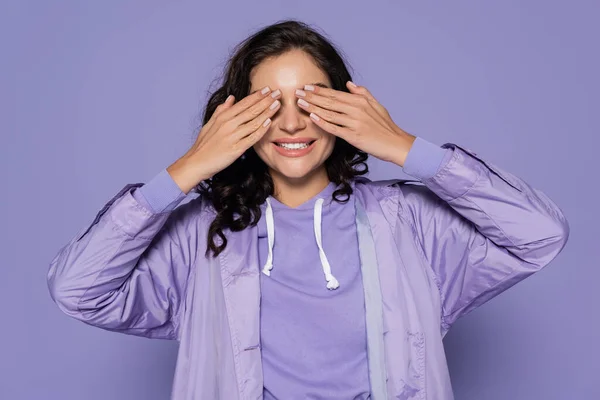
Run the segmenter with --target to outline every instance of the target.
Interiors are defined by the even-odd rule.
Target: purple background
[[[0,332],[0,399],[98,400],[103,399],[165,399],[169,396],[178,345],[174,342],[142,339],[103,331],[68,318],[51,302],[45,281],[48,264],[60,247],[93,218],[97,210],[127,182],[146,181],[185,152],[192,142],[210,82],[217,76],[231,48],[257,27],[292,16],[320,26],[346,53],[355,71],[355,82],[366,85],[405,130],[438,144],[459,142],[546,192],[564,211],[572,226],[569,244],[549,267],[459,321],[445,339],[456,400],[599,399],[598,290],[598,169],[596,161],[600,106],[599,5],[598,1],[558,1],[448,2],[362,2],[264,1],[166,2],[141,1],[3,1],[0,7],[0,107],[2,208],[0,301],[2,313]],[[398,167],[372,159],[372,180],[405,176]]]

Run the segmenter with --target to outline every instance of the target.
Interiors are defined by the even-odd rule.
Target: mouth
[[[309,140],[298,142],[273,142],[275,145],[281,148],[288,150],[297,150],[307,148],[311,145],[317,140],[315,139],[313,140]]]
[[[305,155],[309,153],[314,148],[314,144],[318,141],[315,139],[297,139],[292,140],[278,141],[272,142],[275,146],[276,151],[280,154],[287,157],[300,157]]]

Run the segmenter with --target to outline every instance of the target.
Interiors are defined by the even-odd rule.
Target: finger
[[[312,93],[335,100],[345,103],[355,105],[359,104],[360,98],[356,94],[343,92],[343,91],[323,87],[314,85],[305,85],[304,89],[308,94],[308,92]]]
[[[239,144],[243,154],[247,149],[251,147],[259,141],[266,133],[269,129],[272,121],[269,117],[256,129],[249,134],[242,138],[238,143]]]
[[[227,108],[232,106],[234,104],[235,100],[235,96],[230,94],[226,99],[224,103],[222,103],[223,107],[223,108]]]
[[[351,128],[355,125],[354,122],[355,122],[353,118],[345,114],[340,113],[329,109],[325,109],[312,104],[301,98],[297,102],[300,107],[310,113],[314,113],[328,122],[338,125],[347,127]]]
[[[275,100],[270,106],[259,115],[239,127],[235,134],[238,139],[241,139],[251,134],[257,130],[261,128],[262,125],[266,120],[271,118],[279,109],[281,105],[280,100]]]
[[[363,86],[359,86],[352,82],[353,81],[348,81],[346,84],[347,88],[354,94],[357,94],[365,96],[370,100],[372,100],[376,102],[376,100],[373,95],[369,92],[367,88]]]
[[[261,101],[271,93],[271,89],[267,86],[262,89],[263,90],[258,90],[251,94],[245,97],[222,113],[222,118],[225,120],[229,120],[233,118],[243,112],[250,107]]]
[[[355,111],[355,107],[352,105],[338,100],[334,98],[324,96],[310,91],[296,90],[296,98],[303,99],[309,103],[320,107],[324,109],[330,110],[350,115]]]
[[[356,85],[351,81],[347,81],[346,85],[351,92],[351,93],[360,95],[366,97],[370,103],[380,114],[384,115],[388,113],[386,109],[379,103],[366,87]]]
[[[310,117],[313,122],[327,132],[344,139],[349,135],[350,131],[349,129],[329,122],[324,120],[314,113],[310,113]]]
[[[218,105],[213,113],[212,117],[215,118],[225,110],[231,107],[234,102],[235,97],[233,95],[229,95],[224,102]]]
[[[276,108],[279,106],[279,100],[278,100],[281,96],[281,90],[277,90],[273,92],[272,91],[271,96],[267,96],[257,103],[253,105],[232,119],[232,123],[238,126],[247,123],[261,115],[266,110],[273,110],[272,106]]]
[[[221,113],[232,105],[235,99],[234,95],[229,94],[223,103],[219,104],[206,123],[205,125],[204,123],[204,128],[209,129],[214,123],[217,118]]]

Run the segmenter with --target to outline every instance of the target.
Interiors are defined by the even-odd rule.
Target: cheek
[[[328,137],[325,138],[326,143],[325,144],[325,153],[327,159],[332,153],[336,142],[336,138],[334,135],[328,134]]]
[[[268,156],[268,152],[270,145],[271,147],[271,142],[265,138],[264,138],[252,146],[254,150],[262,161],[265,162],[265,158]]]
[[[253,147],[257,152],[262,151],[264,151],[271,142],[268,138],[267,140],[267,135],[264,135],[258,142],[253,145]]]

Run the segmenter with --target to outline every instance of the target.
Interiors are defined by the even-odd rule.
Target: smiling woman
[[[455,321],[550,263],[566,245],[570,227],[558,206],[523,180],[456,144],[437,145],[403,131],[367,88],[354,84],[342,58],[322,33],[298,21],[284,21],[261,29],[237,47],[226,69],[222,85],[210,96],[197,140],[187,152],[146,184],[127,184],[52,260],[47,278],[52,297],[64,313],[96,327],[128,334],[181,341],[172,395],[175,400],[208,399],[453,399],[442,339]],[[402,167],[421,184],[408,184],[402,180],[373,181],[361,176],[367,173],[367,153]],[[200,195],[180,205],[190,192]]]
[[[310,121],[308,112],[304,111],[297,103],[296,91],[309,82],[319,82],[326,87],[331,87],[330,79],[324,71],[305,50],[293,49],[278,56],[265,60],[254,69],[250,77],[252,87],[272,87],[281,90],[281,106],[273,117],[272,127],[258,142],[253,148],[269,170],[269,175],[273,180],[276,197],[283,198],[290,187],[297,187],[296,192],[300,189],[305,193],[305,199],[296,198],[295,202],[301,202],[312,197],[330,183],[325,164],[333,151],[336,137]]]

